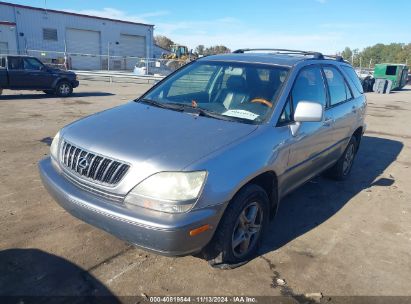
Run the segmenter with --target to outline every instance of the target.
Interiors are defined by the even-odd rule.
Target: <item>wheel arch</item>
[[[354,132],[352,136],[355,137],[357,144],[356,150],[358,151],[362,137],[363,133],[363,127],[361,126],[357,128]]]
[[[59,77],[55,80],[54,81],[52,87],[54,89],[56,89],[58,84],[63,81],[65,81],[69,83],[71,83],[69,79],[65,77]]]
[[[278,181],[277,174],[273,170],[269,170],[259,174],[250,179],[241,186],[235,193],[230,201],[231,202],[243,188],[251,184],[257,185],[264,189],[269,199],[270,205],[270,219],[273,219],[277,212],[279,204],[278,195]]]

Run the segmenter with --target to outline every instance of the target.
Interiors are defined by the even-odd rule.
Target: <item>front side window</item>
[[[330,95],[330,106],[333,106],[345,101],[351,99],[352,97],[351,93],[341,73],[337,69],[333,67],[328,66],[324,68],[324,72],[328,86]]]
[[[43,64],[37,60],[33,58],[24,58],[23,63],[24,69],[27,70],[41,70]]]
[[[267,119],[275,105],[278,94],[288,72],[288,68],[282,67],[258,64],[211,61],[199,61],[186,66],[165,80],[142,97],[140,101],[145,102],[154,101],[159,106],[176,109],[175,105],[181,106],[180,110],[188,109],[196,111],[200,110],[213,114],[215,118],[228,118],[242,122],[255,123],[260,123]]]
[[[280,117],[278,124],[283,125],[289,123],[293,121],[293,114],[299,102],[304,101],[316,102],[322,104],[324,107],[326,103],[326,94],[324,82],[322,75],[321,69],[316,66],[311,66],[303,69],[298,75],[295,81],[287,102]]]

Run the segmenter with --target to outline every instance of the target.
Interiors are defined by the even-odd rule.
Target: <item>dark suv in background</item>
[[[78,87],[79,82],[75,73],[52,68],[45,65],[35,57],[23,56],[0,56],[0,95],[4,89],[17,90],[34,90],[43,91],[47,94],[51,94],[63,97],[71,96],[74,88]]]

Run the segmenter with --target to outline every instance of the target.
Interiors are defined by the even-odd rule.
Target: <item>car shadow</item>
[[[9,249],[0,251],[0,302],[23,303],[120,303],[119,299],[111,293],[107,287],[85,270],[74,264],[62,258],[52,254],[47,253],[37,249]]]
[[[25,94],[7,95],[3,93],[3,95],[0,95],[0,100],[11,100],[32,99],[42,99],[57,98],[61,98],[53,95],[49,95],[44,93],[40,93],[34,94],[33,93]],[[68,100],[72,98],[85,97],[97,97],[112,96],[116,94],[105,92],[74,92],[71,96],[62,98],[65,99],[63,100]]]
[[[365,189],[369,189],[374,186],[386,187],[392,185],[395,181],[393,177],[380,177],[387,167],[395,161],[403,147],[402,143],[398,141],[368,136],[364,136],[359,150],[350,176],[346,181],[338,182],[320,176],[302,186],[287,196],[281,201],[277,216],[270,224],[268,228],[259,253],[261,255],[275,250],[285,245],[291,241],[315,228],[330,218],[335,214],[356,195]]]

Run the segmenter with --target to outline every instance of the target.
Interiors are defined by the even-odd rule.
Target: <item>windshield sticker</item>
[[[237,109],[233,109],[235,110],[229,110],[221,114],[223,115],[240,118],[251,120],[254,120],[260,116],[256,114],[245,110]]]

